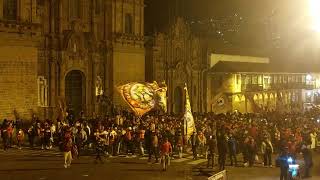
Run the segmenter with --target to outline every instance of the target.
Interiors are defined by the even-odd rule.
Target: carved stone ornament
[[[188,78],[187,78],[188,76],[186,71],[185,64],[183,61],[181,61],[176,65],[175,72],[175,78],[177,81],[186,82]]]
[[[103,87],[101,86],[103,86],[102,82],[102,78],[99,76],[97,76],[96,79],[96,96],[103,95]]]

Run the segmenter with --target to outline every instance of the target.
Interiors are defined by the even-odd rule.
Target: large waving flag
[[[190,100],[187,88],[187,85],[185,85],[184,90],[185,90],[186,98],[185,108],[184,119],[184,126],[186,127],[184,127],[186,135],[189,137],[193,134],[194,131],[196,131],[194,120],[191,109]]]
[[[167,86],[161,87],[156,83],[158,82],[148,83],[144,83],[132,82],[127,84],[119,86],[117,88],[122,97],[125,101],[135,113],[137,116],[141,116],[148,112],[152,109],[158,106],[159,106],[166,112],[167,107],[166,106],[166,96]]]

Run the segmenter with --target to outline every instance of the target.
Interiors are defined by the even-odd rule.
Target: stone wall
[[[33,47],[15,46],[0,46],[0,120],[3,120],[5,118],[14,118],[14,109],[20,117],[30,119],[32,112],[36,111],[37,107],[38,100],[37,77],[37,48]]]
[[[144,51],[145,50],[142,49],[135,51],[126,50],[122,51],[123,50],[118,50],[114,51],[113,56],[113,79],[114,85],[115,87],[129,82],[144,82],[145,80],[145,56]],[[124,102],[117,91],[114,91],[114,103],[123,105],[125,104]]]

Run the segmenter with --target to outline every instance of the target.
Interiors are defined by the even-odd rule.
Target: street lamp
[[[320,32],[320,1],[318,0],[309,0],[309,7],[310,15],[312,19],[312,27],[315,31]]]

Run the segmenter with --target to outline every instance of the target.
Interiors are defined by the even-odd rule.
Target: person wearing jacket
[[[285,147],[282,151],[279,157],[278,156],[278,160],[280,168],[280,180],[287,180],[288,178],[288,173],[289,165],[288,160],[290,157],[288,150],[288,147]]]
[[[252,167],[254,165],[256,153],[257,153],[257,146],[255,141],[253,137],[249,137],[249,141],[247,145],[248,147],[248,152],[249,162],[249,166]]]
[[[64,167],[66,168],[70,167],[72,160],[72,152],[71,152],[73,144],[72,139],[71,131],[69,128],[65,134],[63,147],[64,157]]]
[[[224,130],[220,131],[217,131],[217,145],[219,157],[218,162],[219,160],[219,170],[221,171],[225,169],[225,165],[227,149],[227,141],[226,136]]]
[[[237,144],[236,140],[233,135],[232,133],[229,134],[228,143],[229,156],[230,158],[231,165],[232,167],[234,163],[235,165],[236,167],[237,165],[237,157],[236,159],[237,151]]]
[[[312,169],[313,163],[312,156],[311,145],[306,142],[303,142],[301,147],[301,151],[303,155],[305,167],[304,179],[305,178],[311,177],[310,172],[311,167]]]
[[[267,166],[272,167],[272,153],[274,152],[272,143],[271,142],[269,138],[265,137],[265,138],[262,143],[261,146],[261,150],[264,160],[264,166]]]
[[[191,141],[192,150],[193,154],[193,158],[194,160],[197,159],[197,151],[198,141],[197,136],[195,131],[194,130],[193,134],[192,134],[190,139]]]
[[[215,164],[215,155],[216,151],[217,143],[215,136],[209,136],[209,139],[207,144],[208,148],[208,156],[207,167],[209,167],[210,165],[211,162],[211,167],[213,167]]]

